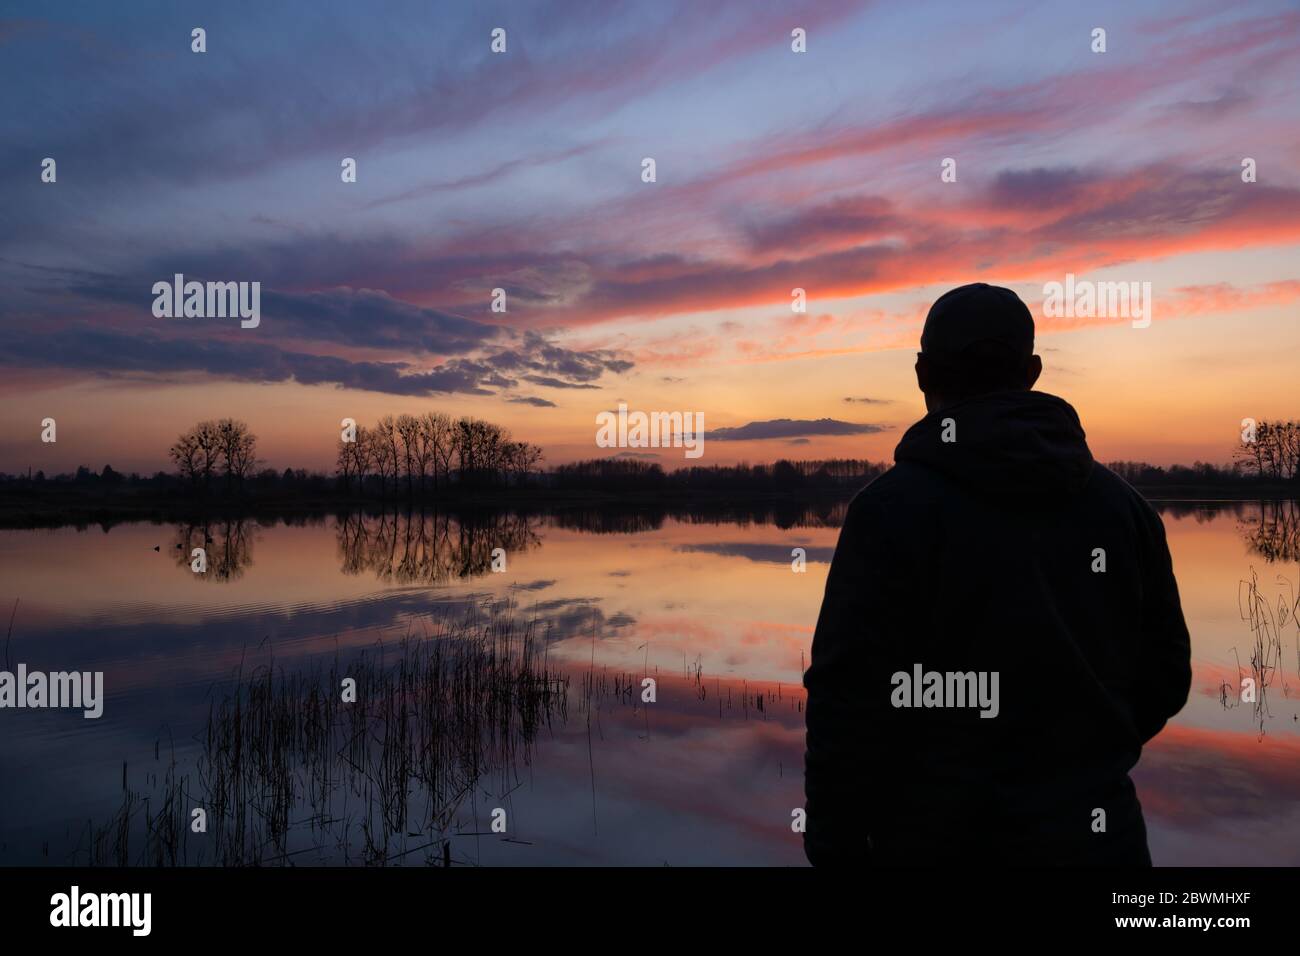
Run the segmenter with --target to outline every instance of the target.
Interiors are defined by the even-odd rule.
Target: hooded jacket
[[[1067,402],[1042,392],[1015,391],[979,396],[930,414],[907,430],[895,452],[895,465],[851,501],[829,573],[808,669],[805,850],[813,864],[1149,864],[1144,821],[1129,773],[1144,746],[1184,704],[1190,687],[1190,647],[1161,518],[1130,485],[1092,459],[1077,414]]]

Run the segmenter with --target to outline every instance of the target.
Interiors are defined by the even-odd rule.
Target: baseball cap
[[[973,283],[950,290],[935,301],[928,313],[921,336],[921,352],[940,358],[956,358],[978,343],[996,343],[1009,352],[1008,358],[1027,359],[1033,354],[1034,322],[1028,307],[1012,290],[983,283]]]

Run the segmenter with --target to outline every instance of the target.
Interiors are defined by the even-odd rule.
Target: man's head
[[[999,391],[1032,389],[1042,371],[1041,359],[1033,353],[1034,323],[1030,311],[1013,291],[981,282],[954,288],[935,301],[928,314],[921,337],[921,349],[915,366],[918,385],[925,395],[927,410],[934,411],[973,396]]]

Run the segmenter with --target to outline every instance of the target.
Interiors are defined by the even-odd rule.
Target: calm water
[[[414,809],[395,834],[374,822],[375,792],[344,782],[322,816],[308,812],[309,773],[295,783],[286,841],[262,857],[299,863],[362,862],[379,842],[388,862],[424,863],[448,837],[452,862],[490,864],[804,864],[790,810],[802,804],[802,672],[842,509],[815,513],[712,515],[406,516],[329,517],[303,523],[245,521],[194,528],[149,524],[0,532],[0,629],[18,601],[7,658],[32,670],[100,670],[105,673],[106,711],[99,721],[53,710],[0,710],[0,864],[85,862],[132,791],[131,826],[138,830],[162,802],[168,768],[189,777],[187,807],[204,804],[201,772],[209,713],[234,692],[238,675],[347,666],[359,650],[392,664],[403,637],[433,634],[466,615],[534,621],[546,668],[569,679],[555,699],[493,740],[469,743],[452,753],[454,802],[406,788]],[[1136,775],[1157,864],[1300,864],[1300,648],[1291,612],[1297,594],[1296,507],[1288,504],[1162,506],[1193,643],[1194,685],[1185,709],[1147,749]],[[1262,704],[1224,705],[1221,686],[1251,672],[1259,635],[1267,687]],[[185,845],[190,862],[211,861],[204,837],[190,834]],[[197,576],[184,556],[206,542],[210,569]],[[807,551],[807,573],[792,573],[789,554],[798,546]],[[641,703],[641,680],[658,680],[656,702]],[[492,811],[506,810],[506,834],[492,832]],[[506,570],[491,571],[493,548],[505,549]]]

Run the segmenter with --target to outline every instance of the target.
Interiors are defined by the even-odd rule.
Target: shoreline
[[[603,510],[722,510],[758,507],[811,507],[846,503],[861,489],[856,488],[762,491],[737,489],[595,490],[533,488],[484,490],[438,495],[382,497],[335,494],[297,496],[278,494],[203,498],[67,489],[0,493],[0,528],[15,529],[81,524],[140,522],[166,523],[194,519],[289,516],[311,517],[354,512],[505,511],[558,511],[595,508]],[[1248,488],[1195,486],[1134,486],[1150,503],[1185,503],[1230,504],[1257,501],[1300,501],[1300,488],[1274,484]]]

